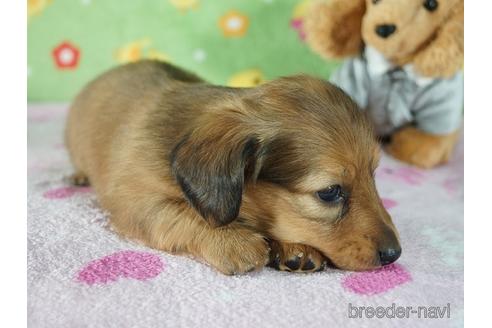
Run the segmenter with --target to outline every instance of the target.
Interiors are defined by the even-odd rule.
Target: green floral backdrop
[[[146,58],[159,58],[193,71],[214,83],[236,86],[251,86],[279,76],[304,72],[327,78],[337,64],[324,61],[311,51],[304,42],[303,19],[309,0],[28,0],[28,101],[66,101],[71,99],[85,83],[106,69],[119,64]]]

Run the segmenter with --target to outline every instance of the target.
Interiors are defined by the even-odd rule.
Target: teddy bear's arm
[[[439,80],[424,90],[417,98],[413,106],[412,111],[414,114],[414,120],[417,128],[428,133],[439,135],[444,135],[456,131],[461,126],[463,109],[463,75],[459,72],[451,79],[443,80]]]
[[[344,61],[341,65],[330,77],[330,82],[331,82],[339,87],[351,97],[362,109],[366,109],[368,105],[369,91],[369,78],[367,74],[367,70],[362,58],[360,57],[356,57]]]
[[[416,97],[416,101],[412,109],[415,126],[411,125],[401,128],[392,135],[391,142],[386,148],[387,152],[394,157],[405,162],[424,168],[430,168],[448,161],[457,141],[462,120],[463,96],[463,75],[459,72],[450,80],[438,80],[427,87]]]

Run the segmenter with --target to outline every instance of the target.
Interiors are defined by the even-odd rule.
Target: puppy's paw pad
[[[315,272],[324,270],[326,266],[326,260],[323,255],[313,248],[302,244],[295,244],[272,242],[272,253],[270,257],[271,259],[268,266],[280,271],[295,272]]]
[[[315,263],[310,259],[308,259],[304,264],[301,270],[305,271],[309,271],[315,269],[316,267]]]
[[[89,181],[88,176],[81,172],[76,172],[67,178],[69,183],[76,186],[89,186]]]
[[[290,270],[295,271],[299,269],[301,265],[301,258],[297,256],[292,259],[288,260],[284,263]]]

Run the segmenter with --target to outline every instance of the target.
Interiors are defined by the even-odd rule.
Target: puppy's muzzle
[[[390,264],[394,262],[400,257],[401,253],[401,247],[396,247],[398,248],[389,248],[379,251],[379,256],[381,265],[386,265]]]
[[[390,228],[386,228],[384,232],[383,238],[380,243],[378,253],[380,263],[382,266],[390,264],[396,261],[400,257],[402,250],[398,240],[394,232]]]

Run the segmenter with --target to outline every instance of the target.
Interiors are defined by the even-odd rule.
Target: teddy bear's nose
[[[375,30],[378,35],[383,38],[387,38],[388,37],[396,31],[396,26],[392,24],[382,24],[384,25],[380,25],[376,26],[376,30]]]

